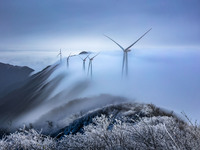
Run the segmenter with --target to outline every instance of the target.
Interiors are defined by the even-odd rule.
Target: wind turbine
[[[89,60],[88,71],[87,75],[89,75],[89,71],[90,73],[91,79],[92,77],[92,62],[94,58],[98,55],[99,55],[99,53],[94,56],[90,58],[88,55]]]
[[[71,52],[67,58],[67,68],[69,68],[69,59],[71,56]]]
[[[60,51],[58,55],[56,56],[60,56],[60,62],[62,62],[62,52],[60,48]]]
[[[84,59],[79,56],[82,60],[83,62],[83,71],[85,71],[85,64],[86,60],[90,54],[88,55],[84,58]]]
[[[124,48],[119,44],[115,41],[106,35],[103,36],[105,36],[119,46],[123,51],[123,55],[122,70],[122,77],[124,73],[124,70],[126,72],[126,76],[128,76],[128,52],[132,51],[131,50],[130,48],[134,45],[148,33],[152,28],[150,29],[146,32],[138,39],[136,41],[126,48]]]

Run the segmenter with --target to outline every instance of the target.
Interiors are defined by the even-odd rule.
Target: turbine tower
[[[69,68],[69,59],[71,56],[71,52],[67,58],[67,68]]]
[[[92,77],[92,62],[94,58],[98,55],[99,55],[99,53],[94,56],[90,58],[89,57],[88,55],[89,60],[88,71],[87,75],[89,76],[89,72],[90,74],[91,79]]]
[[[127,77],[128,75],[128,52],[132,51],[131,50],[130,48],[134,45],[148,33],[152,28],[150,29],[146,32],[138,39],[136,41],[126,48],[124,48],[119,44],[115,41],[106,35],[103,36],[105,36],[119,46],[123,51],[123,55],[122,68],[122,78],[124,74],[124,70],[126,74]]]
[[[60,56],[60,62],[62,62],[62,52],[60,48],[60,51],[58,55],[56,56]]]
[[[79,56],[82,60],[83,62],[83,70],[85,73],[85,64],[86,60],[90,54],[88,55],[84,58],[84,59]]]

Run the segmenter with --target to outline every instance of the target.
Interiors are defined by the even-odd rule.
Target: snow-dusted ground
[[[198,126],[190,124],[190,125],[178,119],[171,114],[164,113],[153,105],[131,104],[119,104],[114,106],[110,106],[97,111],[104,111],[108,113],[106,114],[97,116],[93,116],[92,121],[93,123],[88,124],[88,125],[83,122],[79,122],[79,124],[84,123],[83,129],[83,133],[70,134],[66,135],[61,138],[53,138],[49,136],[44,135],[40,132],[33,129],[28,129],[24,128],[11,134],[6,136],[0,140],[0,149],[4,150],[11,149],[9,150],[22,149],[37,149],[44,150],[57,149],[61,150],[70,149],[76,150],[77,149],[92,149],[96,150],[103,149],[127,149],[150,150],[160,149],[165,150],[175,150],[173,149],[184,150],[191,149],[198,150],[200,145],[200,130]],[[118,117],[116,117],[116,113],[112,112],[118,110]],[[86,115],[92,116],[93,111]],[[115,115],[110,115],[111,112]],[[127,114],[126,112],[130,112]]]

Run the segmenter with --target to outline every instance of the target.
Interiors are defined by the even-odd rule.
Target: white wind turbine
[[[79,56],[82,60],[83,62],[83,70],[85,73],[85,64],[86,60],[90,54],[88,55],[84,58],[84,59]]]
[[[153,28],[150,29],[146,32],[138,39],[136,41],[126,48],[124,48],[119,44],[115,41],[106,35],[103,36],[106,36],[108,38],[120,47],[123,51],[123,55],[122,70],[122,77],[124,73],[124,69],[126,73],[126,77],[128,74],[128,52],[132,51],[131,50],[130,48],[134,45],[142,38]],[[125,65],[125,69],[124,67]]]
[[[87,75],[89,76],[89,72],[92,79],[92,62],[94,58],[98,55],[99,55],[99,53],[94,56],[90,58],[88,55],[89,60],[88,71]]]
[[[62,52],[60,48],[60,51],[58,55],[56,56],[60,56],[60,62],[62,62]]]
[[[71,52],[67,58],[67,68],[69,68],[69,59],[71,56]]]

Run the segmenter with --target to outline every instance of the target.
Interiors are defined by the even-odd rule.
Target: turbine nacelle
[[[89,58],[90,61],[94,60],[92,59],[94,58]]]
[[[124,52],[130,52],[132,50],[130,49],[126,49],[128,50],[124,50]]]

